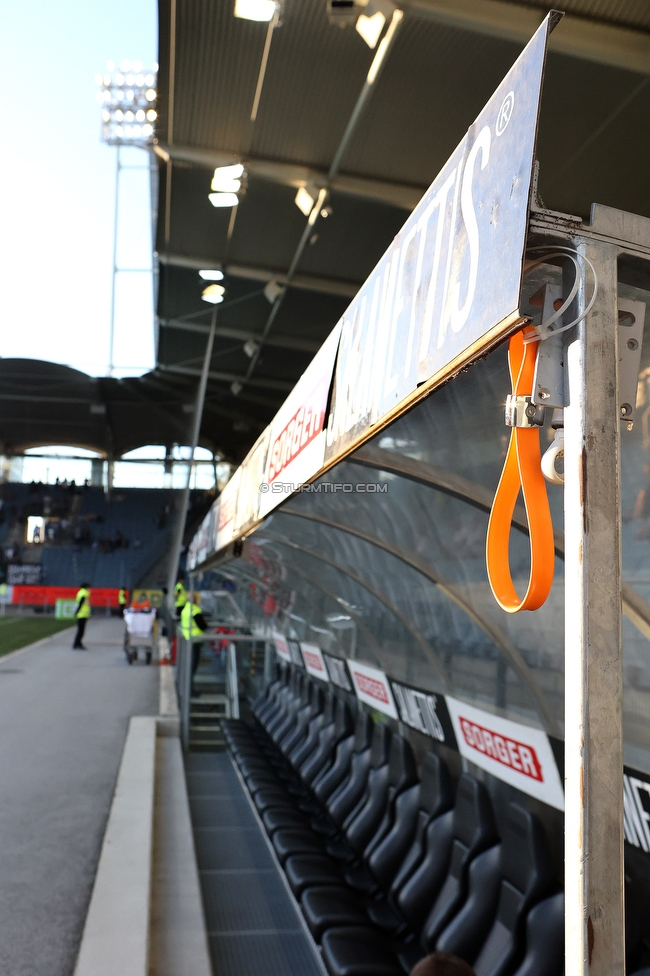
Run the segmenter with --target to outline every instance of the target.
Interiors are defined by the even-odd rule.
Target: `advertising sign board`
[[[317,645],[305,642],[300,642],[300,648],[304,662],[305,668],[310,675],[318,679],[325,681],[329,680],[328,672],[323,657],[321,650]]]
[[[388,715],[397,720],[398,716],[388,678],[384,672],[356,661],[347,661],[348,667],[356,694],[359,700]]]
[[[518,789],[560,810],[564,810],[564,796],[562,784],[548,736],[541,730],[502,718],[446,695],[447,704],[454,728],[460,754],[488,772]]]
[[[339,323],[329,335],[273,420],[271,426],[265,478],[259,480],[262,484],[259,514],[263,516],[274,509],[287,495],[286,485],[298,486],[306,482],[316,474],[323,465],[325,450],[325,429],[327,409],[340,331]]]
[[[292,658],[286,638],[282,635],[278,633],[274,633],[273,638],[276,652],[279,657],[286,662],[291,663]]]
[[[327,435],[326,461],[340,455],[366,431],[389,414],[420,385],[465,364],[480,345],[495,340],[519,320],[519,300],[539,109],[548,34],[560,16],[549,15],[514,64],[344,314]]]

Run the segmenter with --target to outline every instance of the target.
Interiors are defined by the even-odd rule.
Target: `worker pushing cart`
[[[156,617],[156,609],[149,606],[147,600],[145,604],[133,604],[124,611],[125,630],[124,641],[125,654],[130,665],[138,658],[138,649],[143,651],[147,666],[151,663],[154,651],[157,651],[158,632]]]

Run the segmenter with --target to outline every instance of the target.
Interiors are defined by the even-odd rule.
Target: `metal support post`
[[[237,660],[236,651],[236,645],[231,642],[228,646],[228,691],[231,705],[230,710],[231,717],[238,720],[240,716],[239,705],[238,682]]]
[[[618,338],[617,311],[617,246],[578,238],[578,252],[591,260],[598,274],[598,292],[594,306],[578,327],[578,338],[568,347],[569,405],[564,411],[565,437],[565,746],[566,808],[565,831],[566,973],[572,976],[624,976],[622,710],[620,439],[617,387]],[[583,265],[582,309],[592,295],[592,275]]]
[[[180,665],[179,686],[180,690],[181,734],[183,748],[187,750],[189,743],[190,712],[191,708],[192,660],[192,642],[181,637],[179,645],[182,650]]]
[[[194,456],[198,445],[206,390],[211,359],[217,319],[217,312],[216,307],[212,315],[210,331],[208,335],[202,371],[197,391],[190,444],[191,448],[191,455],[189,459],[186,482],[182,495],[174,531],[168,571],[167,586],[167,602],[171,612],[174,606],[174,587],[176,583],[178,568],[182,546],[185,524],[189,503],[191,478],[193,469]]]
[[[273,662],[272,645],[267,639],[264,644],[264,688],[271,682],[273,670],[272,669]]]

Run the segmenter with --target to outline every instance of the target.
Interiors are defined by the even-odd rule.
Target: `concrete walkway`
[[[0,659],[0,975],[5,976],[70,976],[74,968],[130,716],[158,714],[158,668],[140,663],[128,667],[122,648],[123,621],[98,617],[90,620],[86,635],[87,652],[71,651],[73,631],[63,631],[37,646]]]

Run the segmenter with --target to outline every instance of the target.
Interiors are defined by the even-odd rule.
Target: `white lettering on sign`
[[[549,19],[540,28],[431,185],[342,318],[341,337],[327,434],[326,461],[339,456],[415,391],[419,385],[442,375],[445,369],[470,357],[477,343],[501,326],[504,333],[518,318],[523,255],[525,246],[538,111]]]
[[[640,779],[630,774],[624,774],[624,827],[625,839],[634,846],[640,848],[646,853],[650,853],[650,783]]]
[[[401,719],[404,723],[433,738],[443,743],[446,738],[442,724],[437,713],[437,705],[435,696],[392,681],[392,687],[399,710]]]
[[[520,790],[560,810],[564,810],[564,797],[562,784],[549,740],[545,732],[489,713],[446,695],[445,697],[461,755],[498,778]]]
[[[396,720],[398,716],[393,697],[387,677],[384,672],[377,669],[355,661],[348,661],[348,666],[356,694],[359,700],[384,713]]]
[[[321,650],[318,646],[310,643],[300,642],[300,649],[306,670],[311,675],[321,680],[328,681],[329,678]]]
[[[503,764],[512,768],[543,783],[543,777],[538,759],[534,748],[480,726],[466,719],[461,715],[459,721],[464,740],[471,747]]]
[[[300,407],[284,428],[275,438],[271,447],[271,455],[268,467],[268,477],[269,483],[273,482],[282,471],[284,471],[293,458],[323,430],[330,378],[323,378],[318,386],[311,394],[306,404]]]

